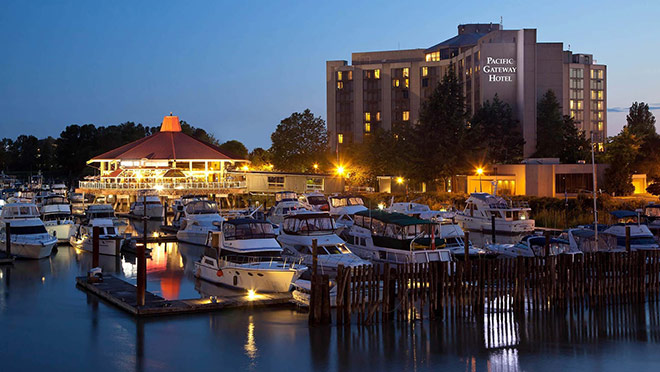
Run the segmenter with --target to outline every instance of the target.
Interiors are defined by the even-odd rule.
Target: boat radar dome
[[[182,131],[179,120],[178,116],[173,116],[171,112],[170,115],[164,117],[160,130],[162,132],[180,132]]]

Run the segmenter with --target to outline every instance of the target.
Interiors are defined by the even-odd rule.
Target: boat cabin
[[[235,240],[262,239],[275,238],[276,236],[272,224],[264,221],[246,218],[240,218],[236,219],[225,221],[222,228],[224,240],[227,241]]]
[[[185,211],[186,215],[214,214],[218,213],[217,205],[215,202],[206,200],[201,200],[197,201],[193,201],[185,204]]]
[[[10,203],[3,206],[2,210],[1,215],[2,220],[20,219],[31,218],[39,218],[40,216],[37,206],[35,204],[27,203]]]
[[[429,220],[424,220],[398,213],[392,213],[379,210],[369,210],[365,211],[357,212],[354,217],[354,225],[370,231],[373,239],[373,245],[378,246],[407,250],[416,249],[427,249],[432,245],[431,237],[435,232],[437,223]],[[435,244],[436,248],[442,248],[445,244],[445,240],[435,236]]]
[[[320,235],[333,234],[335,230],[335,225],[333,220],[329,213],[309,212],[303,212],[285,217],[282,226],[283,232],[290,235]]]
[[[348,206],[364,206],[364,202],[362,198],[357,196],[331,196],[329,199],[329,203],[332,208],[340,208]]]
[[[291,191],[281,191],[275,193],[275,200],[276,204],[283,201],[297,201],[298,197],[296,193]]]
[[[497,218],[509,221],[527,220],[530,219],[529,213],[531,210],[528,206],[515,207],[509,202],[500,196],[497,196],[485,193],[473,193],[466,202],[464,214],[473,217],[478,217],[490,219],[493,215]]]

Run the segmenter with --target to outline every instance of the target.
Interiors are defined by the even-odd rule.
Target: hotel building
[[[578,126],[589,137],[592,133],[601,150],[607,134],[606,101],[606,66],[595,62],[592,55],[575,53],[565,50],[561,42],[537,42],[536,29],[504,30],[500,24],[466,24],[458,26],[458,35],[429,48],[389,51],[352,53],[352,65],[344,60],[326,62],[327,98],[327,123],[331,146],[339,148],[346,143],[359,143],[377,127],[389,130],[393,124],[406,122],[415,123],[419,118],[420,104],[429,97],[452,63],[462,85],[467,113],[471,116],[482,102],[493,99],[495,95],[512,106],[516,118],[520,123],[525,142],[524,155],[529,158],[536,151],[536,104],[549,89],[553,90],[562,106],[563,114],[573,116]]]

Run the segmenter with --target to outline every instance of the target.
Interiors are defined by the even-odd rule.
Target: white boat
[[[56,183],[58,184],[54,184],[51,186],[51,190],[54,194],[65,197],[67,196],[67,189],[65,184],[61,183]]]
[[[313,240],[317,241],[317,251],[318,273],[327,274],[332,277],[336,276],[338,264],[347,267],[354,267],[362,265],[370,265],[371,263],[357,256],[346,246],[346,242],[336,235],[334,222],[331,216],[326,212],[316,212],[304,211],[286,217],[282,223],[281,232],[277,239],[282,246],[284,256],[296,259],[302,259],[304,264],[311,267],[313,260],[313,253],[312,248]]]
[[[444,242],[439,236],[434,236],[434,230],[438,223],[428,220],[424,220],[397,213],[391,213],[379,210],[359,211],[353,217],[354,223],[351,227],[343,231],[342,234],[351,250],[361,257],[375,263],[388,263],[393,265],[413,263],[426,263],[436,261],[451,261],[451,251],[447,249],[442,249]]]
[[[277,242],[272,226],[269,222],[245,218],[241,218],[222,222],[221,231],[212,232],[211,246],[206,249],[200,261],[195,262],[195,276],[211,282],[256,293],[275,292],[288,292],[291,285],[307,268],[300,264],[300,260],[282,260],[281,255],[282,249]]]
[[[595,231],[592,229],[578,227],[564,231],[560,237],[570,243],[571,250],[580,251],[584,253],[603,252],[624,252],[626,248],[621,248],[617,247],[617,238],[611,235],[599,233],[598,241],[595,240]]]
[[[40,209],[41,213],[41,217],[44,222],[46,229],[51,235],[56,235],[58,242],[68,243],[71,236],[76,232],[70,205],[62,195],[52,195],[44,198],[42,206]]]
[[[485,246],[486,250],[496,253],[502,258],[525,257],[545,257],[545,249],[546,237],[541,235],[530,235],[524,237],[520,242],[513,244],[488,244]],[[550,238],[549,243],[549,256],[564,254],[580,254],[583,252],[572,246],[569,241],[561,238]]]
[[[118,234],[123,234],[127,228],[129,224],[125,220],[117,218],[115,214],[114,208],[109,204],[91,204],[86,207],[85,212],[85,221],[82,223],[85,224],[94,219],[110,219],[113,223],[113,225]]]
[[[186,204],[184,208],[185,217],[181,220],[179,229],[177,232],[177,239],[180,241],[193,244],[210,246],[211,240],[211,232],[219,231],[224,220],[218,213],[215,202],[209,201],[194,201]]]
[[[323,212],[328,212],[330,209],[328,200],[323,193],[317,192],[311,192],[313,193],[304,194],[299,197],[299,199],[302,203],[306,205],[307,209],[312,211]]]
[[[464,259],[465,255],[465,236],[464,232],[459,225],[448,219],[439,218],[438,224],[436,226],[435,236],[439,237],[443,243],[442,249],[448,249],[456,259]],[[498,255],[482,249],[474,247],[471,241],[468,241],[468,255],[472,258],[494,258]]]
[[[660,238],[660,204],[651,203],[643,208],[642,212],[650,231],[656,236]]]
[[[164,209],[159,197],[155,195],[147,195],[143,196],[138,196],[136,202],[131,203],[130,208],[130,214],[134,216],[141,217],[145,216],[145,203],[146,205],[146,216],[152,219],[162,219],[164,214]]]
[[[456,212],[455,219],[464,230],[473,233],[479,233],[489,237],[492,232],[492,217],[495,216],[495,235],[500,236],[513,237],[514,241],[523,236],[533,233],[535,226],[535,221],[530,218],[530,208],[525,206],[515,207],[508,201],[501,197],[485,193],[472,193],[467,200],[465,209],[461,212]]]
[[[409,216],[418,218],[423,219],[435,219],[442,218],[445,212],[431,210],[429,206],[424,204],[417,203],[411,202],[398,202],[392,203],[389,207],[384,210],[391,212],[401,213]]]
[[[631,211],[614,211],[610,213],[617,219],[616,223],[602,230],[602,235],[610,235],[615,237],[617,241],[617,248],[626,250],[626,228],[630,229],[630,251],[647,250],[659,250],[660,246],[648,226],[640,223],[638,214]]]
[[[82,249],[86,251],[93,252],[93,236],[94,227],[99,227],[99,254],[114,256],[119,254],[124,239],[118,233],[111,219],[107,218],[94,218],[84,225],[81,225],[76,232],[70,239],[70,243],[73,247]]]
[[[364,206],[364,202],[362,198],[358,196],[348,195],[336,195],[328,197],[329,207],[329,211],[332,216],[337,218],[342,217],[348,216],[348,217],[352,216],[356,213],[361,211],[365,211],[368,209]]]
[[[0,250],[6,251],[6,223],[10,222],[11,244],[11,254],[20,258],[38,259],[50,256],[53,248],[57,242],[57,238],[48,233],[43,222],[39,217],[39,213],[36,205],[28,203],[11,203],[3,206],[0,216],[0,221],[2,225],[0,228]]]
[[[196,195],[185,195],[180,198],[175,200],[171,208],[174,214],[174,216],[171,223],[173,227],[180,228],[181,222],[185,219],[186,215],[185,206],[191,202],[202,201],[209,201],[208,197],[204,196]],[[214,202],[210,202],[216,205],[216,212],[217,210],[217,206]]]
[[[294,192],[288,192],[283,192],[275,193],[276,205],[271,208],[268,214],[268,220],[275,225],[280,225],[283,221],[285,217],[293,213],[297,213],[299,211],[303,211],[308,210],[308,207],[299,200],[297,194]]]

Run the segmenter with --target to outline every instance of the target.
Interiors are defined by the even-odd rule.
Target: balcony
[[[227,190],[231,189],[235,190],[246,189],[247,185],[246,181],[203,182],[117,182],[95,181],[79,181],[79,189],[106,191],[116,191],[120,193],[148,189],[153,189],[161,191],[178,192],[202,191]]]

